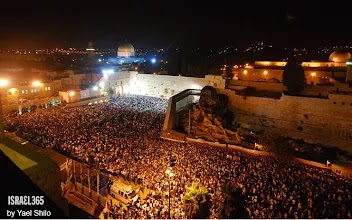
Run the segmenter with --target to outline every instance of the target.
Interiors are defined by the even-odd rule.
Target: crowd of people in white
[[[171,180],[171,212],[174,218],[187,218],[182,201],[186,184],[196,180],[207,188],[211,197],[211,201],[216,201],[221,181],[225,179],[242,186],[242,194],[245,198],[244,205],[249,214],[249,218],[352,218],[351,211],[352,195],[351,180],[335,174],[331,171],[297,164],[284,164],[267,157],[248,155],[240,152],[200,145],[168,141],[160,138],[160,133],[164,118],[168,100],[141,96],[124,96],[108,102],[94,105],[69,108],[54,107],[46,109],[40,109],[20,115],[16,113],[9,114],[4,117],[5,129],[14,131],[23,138],[39,146],[53,148],[71,157],[112,173],[123,176],[128,180],[138,182],[153,192],[144,199],[138,201],[125,210],[114,207],[110,217],[119,218],[168,218],[168,177],[165,173],[169,166],[170,153],[177,158],[176,164],[172,169],[173,176]],[[211,207],[211,217],[218,218],[214,207]],[[233,155],[233,159],[228,159],[228,155]]]

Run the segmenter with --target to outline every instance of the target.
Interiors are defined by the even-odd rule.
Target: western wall
[[[146,74],[139,74],[136,72],[125,72],[123,73],[118,73],[105,82],[115,91],[122,92],[122,94],[134,94],[165,98],[169,98],[187,89],[200,89],[207,85],[213,86],[220,93],[226,94],[229,98],[229,104],[228,108],[236,114],[235,123],[240,123],[241,127],[246,127],[255,131],[260,131],[267,129],[278,132],[286,136],[296,139],[302,139],[306,142],[335,146],[352,153],[352,109],[352,96],[345,94],[336,94],[328,91],[334,91],[335,87],[322,88],[323,97],[302,97],[285,95],[279,91],[283,88],[280,83],[273,89],[279,93],[279,97],[274,98],[247,96],[239,94],[237,91],[231,89],[230,85],[226,88],[226,81],[219,76],[208,75],[204,78],[187,77]],[[193,99],[182,98],[176,106],[187,106],[185,102],[194,103]],[[241,82],[240,86],[244,88],[253,86],[261,88],[261,86],[251,83],[245,83]],[[172,110],[168,110],[168,114],[175,114],[176,108]],[[273,86],[270,86],[263,89],[266,90]]]
[[[265,128],[295,139],[302,139],[309,143],[318,143],[338,147],[352,153],[352,148],[350,147],[352,143],[352,96],[333,94],[329,94],[328,98],[319,98],[290,96],[282,94],[279,99],[271,98],[247,96],[239,95],[234,91],[226,89],[218,89],[219,92],[225,94],[229,97],[229,104],[228,108],[235,113],[235,121],[248,128],[259,131]]]

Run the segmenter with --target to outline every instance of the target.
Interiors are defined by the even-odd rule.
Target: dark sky
[[[79,46],[85,47],[90,40],[97,47],[116,47],[122,42],[126,40],[138,47],[168,46],[178,42],[186,41],[191,45],[215,47],[229,44],[238,45],[264,40],[285,47],[293,46],[314,47],[322,44],[326,45],[351,43],[352,39],[348,5],[340,4],[334,7],[331,1],[327,4],[321,2],[313,5],[306,5],[298,1],[282,1],[282,4],[272,4],[268,1],[262,1],[258,4],[254,1],[231,1],[213,0],[208,3],[204,1],[166,0],[125,0],[106,1],[93,0],[94,4],[87,1],[79,1],[75,0],[67,1],[9,1],[1,3],[0,12],[0,48],[31,48]]]

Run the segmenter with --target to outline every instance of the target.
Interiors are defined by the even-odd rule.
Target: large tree
[[[185,207],[185,210],[187,218],[199,218],[204,219],[209,217],[210,213],[210,200],[208,190],[198,182],[192,182],[192,184],[187,186],[186,187],[186,192],[182,199]]]
[[[247,219],[249,218],[249,214],[245,207],[245,198],[242,194],[242,186],[235,184],[234,183],[227,180],[223,182],[221,186],[221,190],[216,192],[217,196],[216,197],[220,199],[214,201],[215,211],[215,216],[213,216],[213,217],[221,219]]]
[[[287,138],[284,137],[277,133],[265,131],[264,133],[259,136],[258,143],[262,146],[262,150],[267,151],[278,159],[284,161],[290,161],[294,156],[294,150],[291,146]]]
[[[297,61],[293,55],[292,55],[287,62],[284,68],[283,75],[283,83],[287,88],[288,93],[291,94],[296,95],[300,93],[304,88],[306,81],[305,74],[303,69],[299,62]]]

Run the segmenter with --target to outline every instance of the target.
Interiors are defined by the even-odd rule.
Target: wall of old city
[[[302,139],[309,143],[319,143],[333,146],[337,146],[352,153],[352,96],[332,94],[325,99],[321,98],[302,97],[282,95],[279,99],[243,96],[237,95],[235,91],[226,89],[219,89],[218,92],[228,95],[229,99],[229,109],[237,114],[235,121],[239,122],[242,126],[255,130],[260,130],[267,129],[275,131],[287,136],[298,139]]]
[[[273,69],[269,67],[270,68],[262,68],[258,69],[248,68],[242,68],[235,72],[235,74],[240,80],[255,81],[261,80],[262,81],[266,81],[271,79],[274,78],[280,81],[282,81],[283,69]],[[328,83],[330,78],[333,76],[339,78],[346,77],[346,71],[332,71],[308,69],[305,70],[306,79],[308,84],[319,84]]]
[[[204,78],[188,77],[178,76],[162,75],[144,74],[132,73],[131,76],[130,87],[131,91],[130,92],[134,94],[153,96],[154,97],[168,98],[178,93],[187,89],[200,89],[207,85],[210,85],[216,88],[225,88],[225,80],[220,76],[214,76],[208,75]]]
[[[130,94],[143,95],[162,98],[169,98],[174,95],[179,93],[187,89],[200,89],[207,85],[212,86],[216,88],[225,88],[226,80],[219,76],[207,75],[203,78],[190,77],[176,76],[164,75],[144,74],[140,74],[135,71],[122,71],[104,77],[96,84],[107,92],[111,89],[114,93],[114,95],[118,96],[124,94]]]

